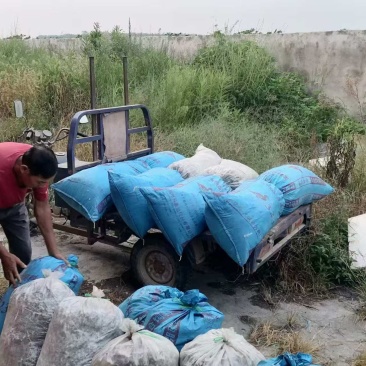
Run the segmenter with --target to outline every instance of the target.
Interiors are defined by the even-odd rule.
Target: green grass
[[[157,148],[161,150],[168,148],[188,156],[193,155],[198,145],[202,143],[206,146],[216,151],[222,157],[239,161],[251,167],[257,171],[262,172],[274,166],[285,162],[284,148],[279,131],[272,127],[252,123],[247,118],[240,115],[235,117],[229,112],[224,110],[215,118],[206,118],[199,124],[193,128],[190,126],[182,126],[169,133],[158,131],[156,138],[156,142]],[[262,143],[258,143],[259,139],[262,139]]]
[[[213,46],[202,49],[194,60],[186,61],[169,57],[165,49],[143,48],[138,41],[132,41],[116,27],[107,38],[97,26],[84,40],[83,52],[49,50],[29,47],[21,40],[0,41],[0,72],[4,97],[0,98],[0,109],[4,117],[10,117],[12,110],[11,102],[15,98],[21,98],[27,106],[28,117],[34,125],[41,119],[54,126],[69,120],[74,111],[89,107],[88,68],[88,55],[95,55],[97,90],[97,106],[102,107],[120,105],[123,101],[122,57],[127,55],[129,66],[129,83],[131,103],[144,102],[151,109],[155,124],[166,131],[185,125],[196,125],[207,117],[217,117],[225,107],[250,116],[255,123],[273,124],[290,131],[302,145],[307,144],[312,133],[320,140],[325,139],[328,127],[334,123],[341,111],[320,96],[309,94],[303,81],[298,75],[291,73],[280,73],[275,66],[275,62],[264,49],[250,41],[233,43],[220,35]]]

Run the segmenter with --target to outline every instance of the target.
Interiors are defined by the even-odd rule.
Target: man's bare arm
[[[56,258],[61,259],[67,262],[63,255],[61,253],[58,248],[54,231],[52,221],[51,209],[48,201],[41,201],[35,200],[35,216],[37,220],[37,223],[44,238],[45,242],[49,255],[50,255]]]

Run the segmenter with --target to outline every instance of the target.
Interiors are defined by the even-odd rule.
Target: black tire
[[[180,261],[180,259],[170,244],[165,239],[161,234],[150,234],[146,239],[137,241],[133,248],[130,259],[132,273],[134,278],[140,286],[153,285],[161,285],[175,287],[181,290],[184,290],[188,275],[189,270],[192,270],[184,257]]]

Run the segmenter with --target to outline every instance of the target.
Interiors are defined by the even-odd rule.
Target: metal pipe
[[[90,80],[90,103],[91,109],[95,109],[97,108],[96,103],[96,84],[95,71],[94,56],[89,56],[89,60]],[[94,135],[98,134],[97,128],[97,124],[96,115],[92,115],[92,135]],[[97,146],[97,142],[93,140],[92,147],[93,161],[96,161],[98,157]]]
[[[123,72],[124,90],[124,103],[125,105],[129,105],[129,101],[128,82],[128,68],[127,57],[125,56],[123,56]]]
[[[129,105],[129,101],[128,82],[128,66],[127,57],[125,56],[124,55],[122,59],[123,63],[123,73],[124,93],[124,102],[125,106]],[[130,152],[130,136],[128,133],[129,127],[130,129],[129,118],[129,110],[126,110],[125,113],[126,134],[127,139],[126,140],[126,154],[128,155]]]

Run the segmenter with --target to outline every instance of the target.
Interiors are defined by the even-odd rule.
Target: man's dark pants
[[[7,238],[9,246],[9,251],[20,259],[24,264],[28,265],[31,260],[32,253],[30,232],[29,227],[29,216],[25,204],[21,203],[14,206],[14,207],[7,209],[0,209],[0,223]]]

